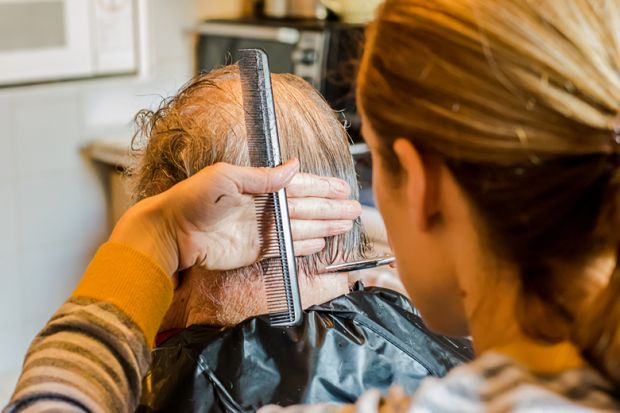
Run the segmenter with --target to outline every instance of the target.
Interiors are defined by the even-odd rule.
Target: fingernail
[[[345,232],[350,230],[353,226],[353,222],[352,221],[348,221],[345,223],[341,223],[336,226],[336,231],[341,232]]]
[[[354,201],[354,202],[351,207],[352,212],[355,212],[358,216],[361,215],[362,211],[362,208],[361,203],[357,202],[359,201]]]
[[[318,239],[314,241],[312,245],[312,248],[316,248],[317,250],[321,250],[324,248],[325,244],[325,243],[324,239]]]
[[[292,169],[295,173],[299,171],[299,161],[295,158],[288,160],[285,164],[287,167]]]
[[[279,174],[278,179],[287,182],[298,172],[298,168],[292,166],[292,161],[288,161],[280,167],[279,168]]]

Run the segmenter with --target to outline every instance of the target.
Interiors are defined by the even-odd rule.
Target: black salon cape
[[[295,328],[276,328],[269,325],[268,317],[263,316],[249,319],[234,327],[225,330],[204,326],[191,326],[153,350],[152,364],[143,382],[143,392],[138,412],[253,412],[267,404],[284,405],[329,402],[352,403],[367,389],[377,388],[383,391],[396,384],[404,387],[407,392],[413,392],[426,375],[444,376],[450,368],[472,358],[471,348],[466,340],[449,340],[430,333],[414,313],[408,299],[397,293],[383,288],[371,288],[360,291],[356,291],[305,311],[303,322]]]

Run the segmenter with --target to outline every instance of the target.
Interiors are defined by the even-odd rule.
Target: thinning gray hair
[[[134,202],[158,194],[196,173],[207,166],[219,162],[248,166],[249,161],[238,66],[227,66],[205,74],[198,75],[184,86],[176,96],[164,100],[157,110],[142,110],[136,117],[137,130],[132,147],[139,155],[140,162],[132,172]],[[287,74],[272,74],[272,83],[283,159],[298,158],[302,172],[343,179],[352,187],[351,199],[358,199],[358,186],[353,161],[348,149],[349,137],[336,115],[319,93],[301,78]],[[299,270],[308,275],[316,274],[319,268],[341,259],[357,259],[365,256],[369,248],[365,234],[358,218],[349,232],[327,238],[324,250],[316,254],[298,259]],[[239,276],[254,276],[261,273],[260,266],[256,264],[230,273]]]

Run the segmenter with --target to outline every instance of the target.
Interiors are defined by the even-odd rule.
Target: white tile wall
[[[17,380],[28,345],[30,341],[24,339],[22,332],[22,325],[17,323],[11,324],[3,326],[12,334],[3,334],[3,364],[8,368],[0,373],[0,380],[6,376],[4,388],[0,388],[0,397],[3,393],[10,395],[15,385],[14,380],[12,383],[7,380],[10,378]],[[0,403],[4,406],[7,400],[0,399]]]
[[[19,374],[15,371],[4,373],[0,373],[0,404],[3,405],[5,404],[4,401],[8,400],[13,392],[14,384],[17,380]]]
[[[65,171],[43,172],[30,176],[23,177],[18,188],[18,203],[20,207],[21,222],[19,230],[22,250],[39,249],[72,243],[79,243],[85,229],[82,216],[84,212],[82,202],[86,200],[82,193],[81,183],[83,170],[71,169]]]
[[[172,93],[189,78],[193,69],[191,40],[184,31],[196,21],[197,0],[152,0],[148,2],[150,67],[147,77],[132,76],[4,89],[0,89],[0,270],[0,408],[5,404],[11,392],[29,342],[71,291],[97,248],[107,237],[107,210],[104,184],[100,172],[79,150],[91,139],[119,134],[129,141],[131,120],[138,109],[156,105],[161,96]]]
[[[25,317],[22,293],[24,286],[18,253],[0,256],[0,267],[3,271],[2,282],[2,289],[0,289],[0,331],[2,331],[2,344],[0,348],[2,352],[2,356],[0,359],[0,380],[6,376],[16,376],[21,364],[29,342],[31,341],[24,336]],[[0,396],[2,396],[3,389],[0,387]]]
[[[28,306],[23,309],[22,317],[24,322],[25,330],[21,333],[33,335],[27,339],[32,339],[34,335],[52,315],[53,310],[59,307],[71,292],[77,283],[93,252],[93,246],[77,242],[71,242],[45,248],[32,249],[19,255],[21,293],[21,301],[38,303],[36,306]],[[29,331],[27,326],[33,326]]]
[[[18,213],[14,189],[15,183],[8,179],[6,180],[0,180],[0,256],[13,255],[17,253],[17,221]]]
[[[15,151],[16,171],[20,177],[37,176],[60,170],[74,170],[80,168],[80,163],[78,143],[80,134],[79,103],[76,84],[67,87],[57,88],[51,88],[39,87],[17,95],[12,99],[13,121],[13,129],[12,138]]]
[[[12,113],[8,97],[0,95],[0,188],[13,177],[14,166],[13,165],[13,152],[12,141],[10,132],[12,125]]]
[[[9,254],[0,255],[0,267],[3,273],[2,282],[2,288],[0,288],[0,330],[4,331],[6,327],[21,323],[21,312],[15,310],[21,308],[21,299],[22,281],[18,263],[18,258],[17,254],[11,253]],[[3,351],[5,349],[3,343]]]

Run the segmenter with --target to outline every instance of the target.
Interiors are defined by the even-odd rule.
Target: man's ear
[[[411,213],[415,214],[414,219],[420,230],[425,231],[429,229],[432,223],[439,215],[439,199],[438,195],[439,183],[438,181],[439,177],[438,168],[434,168],[430,163],[425,163],[419,152],[409,140],[404,138],[398,138],[393,145],[393,149],[399,161],[404,173],[402,187],[404,194],[408,200]]]

